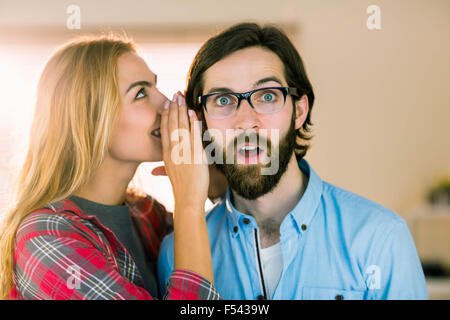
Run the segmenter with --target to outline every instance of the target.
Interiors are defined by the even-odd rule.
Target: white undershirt
[[[269,300],[272,299],[275,290],[280,279],[283,267],[282,255],[280,241],[278,243],[272,246],[265,248],[261,249],[260,253],[263,267],[263,272],[265,284]]]

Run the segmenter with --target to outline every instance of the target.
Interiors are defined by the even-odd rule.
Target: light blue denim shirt
[[[299,168],[309,177],[307,187],[301,199],[296,206],[284,219],[280,227],[280,237],[283,265],[281,277],[272,297],[267,296],[259,254],[258,225],[253,217],[239,212],[231,203],[229,189],[224,200],[211,209],[207,216],[207,223],[212,253],[215,286],[224,299],[360,299],[427,299],[427,290],[424,274],[416,250],[415,245],[405,221],[394,212],[360,196],[322,181],[305,159],[299,161]],[[165,288],[168,277],[174,266],[174,241],[172,232],[162,241],[158,264],[158,278],[161,289]]]

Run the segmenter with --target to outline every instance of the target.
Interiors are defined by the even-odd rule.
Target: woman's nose
[[[157,112],[160,116],[162,113],[164,104],[166,100],[164,100],[162,104],[160,104],[157,110]]]
[[[165,95],[161,93],[161,96],[162,98],[157,110],[157,112],[160,116],[162,113],[165,102],[169,100]]]

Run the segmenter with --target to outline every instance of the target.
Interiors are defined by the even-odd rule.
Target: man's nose
[[[236,111],[235,118],[235,129],[240,129],[245,130],[252,129],[257,131],[261,125],[258,114],[252,107],[247,100],[242,100],[240,106]]]

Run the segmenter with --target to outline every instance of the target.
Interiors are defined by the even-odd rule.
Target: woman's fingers
[[[165,171],[168,175],[171,182],[175,200],[175,208],[181,208],[189,207],[197,209],[203,207],[208,195],[209,176],[208,167],[205,162],[206,157],[202,146],[200,124],[195,122],[197,118],[194,113],[190,118],[184,100],[180,100],[181,107],[176,103],[170,103],[168,110],[164,110],[161,128],[169,138],[168,145],[163,156],[165,164]],[[192,181],[196,181],[196,188],[192,188]],[[159,169],[154,172],[159,174]],[[179,99],[175,95],[174,100]],[[179,130],[178,134],[173,132]]]
[[[166,156],[170,154],[170,137],[168,124],[169,110],[169,106],[170,102],[171,101],[167,100],[164,105],[164,108],[161,115],[161,122],[160,127],[162,146],[163,155],[163,159],[165,159],[168,157]]]
[[[174,151],[177,156],[182,156],[181,162],[186,163],[193,163],[198,164],[207,162],[206,154],[203,149],[201,128],[197,116],[193,110],[188,110],[184,98],[179,92],[173,96],[174,102],[169,101],[165,104],[161,121],[161,132],[163,148],[163,158],[167,161]]]
[[[179,134],[178,130],[179,126],[178,115],[178,104],[176,100],[177,100],[177,95],[176,93],[173,97],[173,101],[171,102],[169,106],[168,125],[170,144],[176,145],[179,141]]]
[[[180,141],[183,155],[183,158],[188,161],[192,161],[192,153],[191,149],[193,144],[191,140],[190,133],[190,127],[189,118],[187,112],[187,107],[185,103],[184,97],[179,93],[177,100],[179,105],[178,114],[178,124],[180,132],[179,133]],[[189,152],[186,155],[185,152]]]
[[[204,151],[202,141],[202,133],[200,125],[197,116],[193,110],[188,110],[189,119],[190,123],[190,129],[191,147],[191,151],[194,155],[194,161],[196,164],[205,163],[207,162],[206,154]]]
[[[190,127],[189,118],[187,112],[187,108],[184,97],[180,94],[179,93],[177,100],[178,100],[179,108],[178,112],[179,128],[187,130],[189,132]]]

